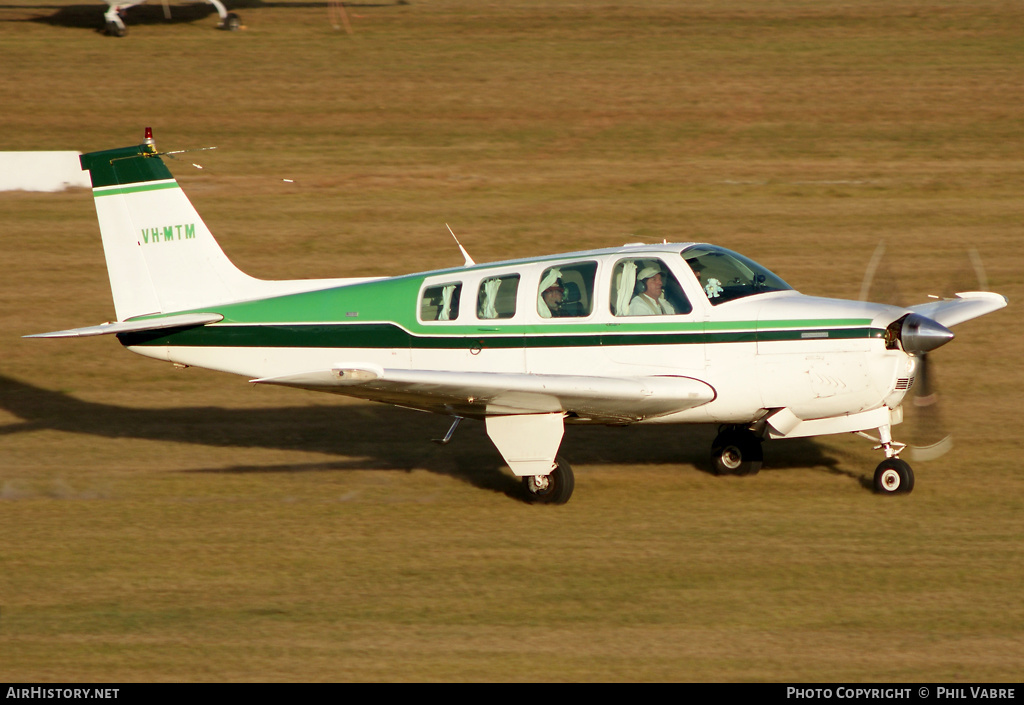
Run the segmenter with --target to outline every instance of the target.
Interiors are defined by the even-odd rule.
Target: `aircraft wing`
[[[713,387],[694,378],[672,376],[618,377],[391,369],[369,364],[344,364],[328,369],[270,378],[253,379],[252,383],[281,385],[326,391],[418,409],[468,417],[548,413],[570,413],[583,420],[606,422],[630,422],[692,408],[713,400],[716,396]]]
[[[955,298],[938,300],[931,302],[910,306],[909,309],[935,321],[946,327],[950,327],[997,310],[1006,306],[1008,302],[1007,297],[991,292],[963,292],[955,294]]]

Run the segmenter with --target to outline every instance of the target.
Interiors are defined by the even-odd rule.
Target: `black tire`
[[[120,25],[115,22],[106,22],[106,34],[110,36],[119,37],[124,37],[127,33],[127,29],[124,25]]]
[[[543,476],[527,476],[522,478],[523,484],[528,501],[539,504],[565,504],[571,497],[574,487],[574,475],[570,465],[561,458],[556,458],[556,465],[549,475]]]
[[[716,475],[735,475],[739,476],[756,474],[760,470],[763,460],[762,440],[749,429],[741,428],[729,428],[720,432],[713,442],[711,452],[711,461]]]
[[[914,488],[914,474],[909,464],[898,458],[889,458],[878,465],[874,474],[874,489],[876,493],[884,495],[909,494]]]
[[[238,31],[241,27],[241,21],[239,16],[235,13],[232,12],[227,14],[221,24],[221,28],[226,31]]]

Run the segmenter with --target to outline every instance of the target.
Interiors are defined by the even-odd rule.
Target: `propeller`
[[[937,459],[953,448],[952,436],[947,432],[941,413],[934,375],[932,370],[933,364],[926,353],[918,356],[918,365],[915,384],[912,390],[911,405],[910,431],[913,442],[908,448],[911,459],[917,461],[925,461]]]
[[[953,448],[953,440],[943,420],[934,363],[928,353],[951,339],[954,333],[932,320],[918,314],[910,314],[900,321],[899,334],[905,349],[914,353],[917,360],[914,384],[904,402],[910,440],[907,451],[913,461],[927,461],[940,457]],[[897,279],[888,268],[885,256],[885,242],[881,241],[874,251],[866,269],[859,299],[903,307],[905,303],[898,289]],[[978,290],[987,291],[987,279],[978,250],[970,249],[968,253],[969,264],[978,283]],[[956,292],[971,289],[974,285],[966,287],[950,286],[938,293],[944,297],[951,296]],[[971,276],[962,266],[952,281],[963,281]]]

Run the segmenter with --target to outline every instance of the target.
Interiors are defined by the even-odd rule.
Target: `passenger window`
[[[593,292],[597,262],[588,262],[564,264],[547,269],[542,274],[538,291],[537,312],[543,318],[584,317],[589,316],[593,309]]]
[[[516,298],[519,280],[518,274],[483,279],[478,294],[477,314],[480,319],[503,319],[512,318],[516,311]]]
[[[614,316],[641,316],[687,314],[692,312],[692,307],[672,273],[660,259],[621,259],[616,265],[613,272],[610,307]]]
[[[459,307],[462,283],[458,282],[430,287],[424,290],[420,303],[420,320],[425,321],[442,321],[457,320],[459,313]]]

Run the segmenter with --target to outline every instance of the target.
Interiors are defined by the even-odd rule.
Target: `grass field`
[[[882,240],[888,251],[880,288],[911,303],[952,288],[977,288],[967,250],[981,254],[990,288],[1010,297],[1011,308],[957,327],[958,339],[933,355],[955,450],[935,462],[915,464],[918,485],[909,497],[879,498],[869,488],[880,453],[854,435],[769,443],[764,470],[753,478],[717,478],[708,473],[709,428],[569,429],[563,451],[576,469],[576,495],[563,507],[528,506],[479,425],[470,423],[447,448],[430,443],[448,427],[444,418],[285,389],[252,389],[243,379],[136,358],[108,339],[23,341],[24,334],[99,323],[114,316],[89,192],[0,194],[0,681],[1020,681],[1024,659],[1024,476],[1019,421],[1024,203],[1024,5],[999,0],[638,2],[628,3],[436,0],[348,5],[352,34],[333,28],[325,3],[257,2],[238,9],[246,29],[219,33],[209,6],[174,6],[168,23],[158,2],[128,12],[129,34],[119,40],[98,34],[103,4],[0,2],[0,150],[95,150],[138,143],[149,124],[161,149],[219,148],[181,157],[171,168],[234,262],[261,278],[386,275],[460,264],[446,221],[478,262],[643,241],[706,240],[749,254],[805,293],[856,298],[871,254]]]

